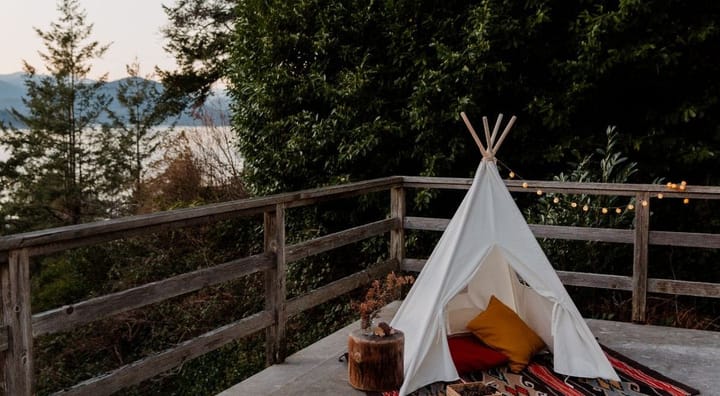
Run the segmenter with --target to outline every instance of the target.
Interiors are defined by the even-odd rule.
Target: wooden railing
[[[33,391],[33,338],[41,335],[66,331],[87,323],[259,272],[264,273],[265,309],[170,348],[56,393],[64,395],[88,395],[109,394],[147,379],[236,340],[262,330],[266,332],[266,359],[268,364],[283,362],[286,353],[285,326],[289,317],[349,292],[394,269],[420,271],[426,260],[405,257],[405,230],[443,231],[449,220],[406,216],[405,189],[468,189],[471,179],[405,177],[391,177],[356,183],[250,199],[9,236],[0,238],[0,280],[2,305],[2,326],[0,330],[0,352],[4,375],[4,393],[10,395],[31,395]],[[263,214],[264,253],[239,259],[32,315],[30,297],[30,265],[33,259],[48,254],[119,239],[187,226],[209,224],[224,219]],[[558,272],[565,285],[625,290],[633,292],[633,321],[644,322],[647,292],[720,298],[720,284],[648,278],[648,248],[649,244],[711,248],[720,248],[720,234],[650,231],[649,216],[652,198],[661,192],[668,198],[679,196],[695,199],[720,199],[720,188],[692,186],[682,193],[669,191],[663,186],[571,183],[527,181],[529,190],[574,194],[629,196],[649,205],[636,207],[635,229],[608,229],[537,225],[530,225],[536,237],[634,244],[633,275],[629,276],[568,272]],[[295,244],[287,244],[285,219],[287,209],[315,204],[320,202],[382,191],[390,191],[388,218]],[[388,258],[362,271],[332,282],[300,296],[287,299],[287,264],[385,233],[390,233]],[[517,181],[507,181],[510,191],[528,191]]]

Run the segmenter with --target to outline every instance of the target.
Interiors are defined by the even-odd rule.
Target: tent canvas
[[[501,178],[497,169],[494,156],[514,121],[514,116],[496,145],[494,141],[502,115],[495,126],[495,130],[491,137],[486,118],[484,122],[488,148],[483,147],[463,113],[465,120],[483,154],[472,184],[413,286],[392,320],[391,326],[405,333],[404,358],[404,381],[399,395],[405,395],[425,385],[439,381],[452,381],[460,379],[451,357],[447,341],[449,322],[469,319],[486,307],[492,294],[519,315],[544,341],[554,356],[554,370],[560,374],[590,378],[619,379],[541,248]]]

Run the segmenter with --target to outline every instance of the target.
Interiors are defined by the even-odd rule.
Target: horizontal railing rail
[[[89,379],[57,393],[65,395],[87,395],[108,394],[143,381],[238,339],[265,329],[267,364],[282,362],[285,356],[285,325],[288,318],[347,293],[393,270],[421,271],[426,259],[405,257],[405,230],[442,232],[450,220],[406,215],[406,189],[438,189],[467,190],[473,179],[394,176],[385,178],[165,212],[110,220],[9,236],[0,238],[0,274],[3,322],[0,328],[0,345],[6,394],[29,395],[33,393],[33,337],[70,330],[87,323],[257,273],[264,273],[265,305],[263,310],[95,378]],[[263,214],[264,252],[170,277],[117,292],[66,305],[32,315],[30,303],[30,264],[35,257],[120,239],[259,214]],[[616,229],[530,224],[535,237],[629,244],[634,246],[632,276],[557,271],[566,285],[631,291],[633,295],[633,321],[644,321],[646,296],[648,292],[720,298],[720,283],[648,278],[648,245],[659,245],[720,249],[720,234],[649,230],[650,201],[661,192],[667,198],[720,199],[720,187],[690,186],[684,191],[669,190],[662,185],[583,183],[508,180],[506,184],[511,191],[620,196],[634,197],[637,202],[647,201],[647,206],[638,205],[633,229]],[[293,244],[287,244],[285,218],[287,209],[305,206],[365,194],[390,191],[387,218]],[[366,269],[333,281],[288,300],[286,274],[289,263],[389,233],[389,254]]]

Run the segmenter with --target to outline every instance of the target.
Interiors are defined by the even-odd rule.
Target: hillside
[[[13,108],[22,112],[27,111],[22,100],[26,93],[24,73],[19,72],[5,75],[0,75],[0,122],[7,123],[11,122],[17,126],[22,127],[12,116],[9,110]],[[208,107],[213,115],[213,122],[217,125],[227,125],[229,106],[228,98],[224,90],[217,90],[208,101]],[[188,113],[186,113],[177,118],[173,118],[166,120],[166,124],[170,124],[174,123],[181,126],[196,125],[202,124],[200,121],[194,118]],[[126,78],[108,82],[102,90],[107,93],[112,97],[115,97],[121,82]],[[123,108],[115,101],[109,108],[122,116]],[[158,82],[153,82],[161,89],[162,89],[162,84]],[[101,122],[108,121],[105,117]]]

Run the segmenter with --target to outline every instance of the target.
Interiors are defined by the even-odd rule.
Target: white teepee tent
[[[451,357],[447,341],[448,320],[452,321],[454,316],[467,316],[467,311],[478,313],[486,308],[492,294],[519,315],[543,340],[554,355],[554,370],[561,374],[582,377],[618,380],[617,376],[542,250],[502,180],[495,164],[495,154],[515,121],[513,116],[496,144],[495,140],[502,118],[501,114],[491,136],[486,118],[483,117],[487,147],[483,146],[465,115],[461,114],[481,151],[483,158],[474,177],[473,183],[409,293],[394,317],[391,326],[404,331],[404,382],[400,391],[401,396],[436,381],[453,381],[459,378]]]

